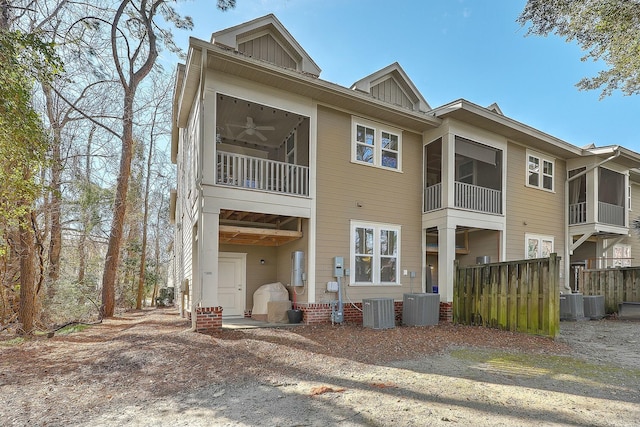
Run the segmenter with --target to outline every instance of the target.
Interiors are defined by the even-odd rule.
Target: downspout
[[[571,289],[569,285],[570,265],[570,257],[574,251],[570,249],[573,243],[569,231],[569,218],[568,214],[569,210],[569,182],[578,178],[608,162],[613,160],[620,156],[621,153],[619,147],[616,147],[614,154],[598,163],[587,168],[583,171],[569,178],[569,171],[566,172],[567,178],[565,181],[565,251],[564,274],[565,278],[564,283],[564,290],[571,292]]]
[[[197,246],[198,252],[197,256],[198,270],[198,296],[192,302],[192,329],[194,332],[197,328],[197,308],[202,304],[203,286],[203,276],[202,272],[203,268],[203,212],[204,206],[202,182],[203,178],[204,132],[204,101],[207,55],[207,50],[202,48],[201,59],[200,82],[198,94],[198,137],[197,141],[198,151],[198,160],[196,168],[196,182],[195,182],[197,198],[197,211],[196,215],[197,219]]]

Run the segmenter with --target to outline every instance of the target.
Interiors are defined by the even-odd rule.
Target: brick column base
[[[196,309],[196,332],[204,332],[209,331],[218,330],[222,328],[222,315],[223,307],[201,307]]]
[[[450,302],[442,302],[440,303],[439,314],[439,320],[442,322],[447,322],[449,323],[453,321],[453,304]]]

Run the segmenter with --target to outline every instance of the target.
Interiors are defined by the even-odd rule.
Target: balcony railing
[[[586,202],[578,202],[580,203],[570,204],[569,207],[569,225],[581,224],[586,223],[586,212],[587,214],[586,206]]]
[[[602,202],[598,202],[598,222],[600,223],[621,226],[625,226],[625,221],[624,214],[625,208],[622,206],[615,205]],[[586,202],[582,202],[569,205],[569,225],[583,224],[587,222],[587,206]]]
[[[598,202],[598,221],[601,223],[620,226],[625,226],[625,221],[624,214],[625,208],[622,206],[615,205],[602,202]]]
[[[229,186],[252,189],[262,190],[275,193],[282,193],[299,196],[309,196],[309,167],[237,154],[217,151],[217,168],[216,183]]]
[[[455,182],[455,190],[454,203],[455,207],[470,210],[486,213],[497,214],[502,214],[502,198],[501,191],[460,182]],[[441,208],[442,193],[441,183],[426,188],[424,193],[425,213],[434,210]]]
[[[487,213],[498,214],[502,213],[502,202],[501,191],[455,181],[455,207]]]
[[[424,211],[427,212],[441,208],[441,187],[442,187],[441,183],[437,183],[437,184],[424,188]]]

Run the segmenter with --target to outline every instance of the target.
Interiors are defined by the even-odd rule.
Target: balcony
[[[500,190],[497,190],[456,181],[454,191],[454,207],[483,213],[496,214],[502,214],[502,195]],[[439,183],[425,188],[424,197],[425,207],[424,205],[425,212],[427,212],[441,208],[442,192],[441,187],[441,183]]]
[[[624,213],[625,209],[624,207],[602,202],[598,202],[598,221],[601,223],[619,226],[625,226],[625,222]]]
[[[625,207],[598,201],[598,223],[625,227]],[[586,202],[581,202],[579,203],[569,205],[569,225],[578,225],[587,223],[587,206]]]
[[[217,151],[217,165],[216,184],[245,189],[258,190],[274,193],[305,197],[309,197],[309,167],[244,155]]]
[[[583,224],[587,222],[587,209],[586,202],[578,202],[580,203],[570,204],[569,207],[569,224],[572,225]]]

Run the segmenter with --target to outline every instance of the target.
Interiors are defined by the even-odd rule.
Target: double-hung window
[[[354,117],[353,122],[353,138],[352,161],[395,170],[401,170],[401,131],[380,125],[380,124]]]
[[[534,152],[527,151],[527,185],[533,187],[551,191],[554,191],[554,181],[555,167],[554,160],[540,155]]]
[[[352,221],[351,226],[351,258],[350,263],[353,267],[350,280],[352,285],[392,285],[399,284],[400,238],[400,226],[387,224]]]

